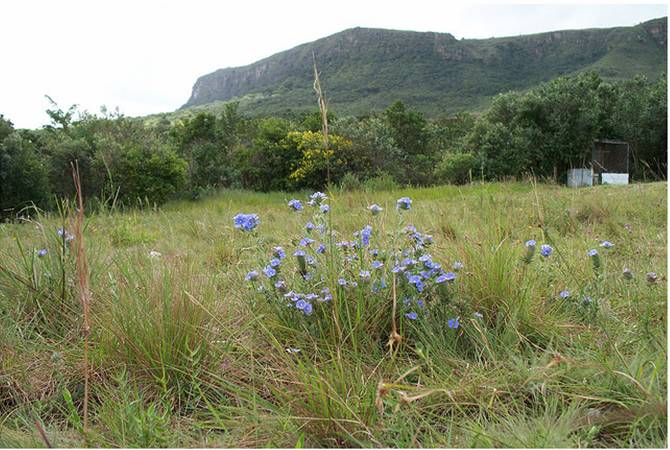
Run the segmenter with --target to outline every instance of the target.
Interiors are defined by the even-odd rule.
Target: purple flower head
[[[274,268],[278,267],[281,263],[281,260],[277,258],[273,258],[270,262],[270,266]]]
[[[398,210],[410,210],[411,208],[412,200],[408,197],[403,197],[397,200],[397,205],[396,205]]]
[[[237,214],[234,218],[234,224],[235,228],[239,229],[246,232],[249,232],[255,229],[260,222],[260,217],[256,214]]]
[[[74,240],[74,236],[68,231],[63,228],[58,228],[57,232],[60,237],[64,237],[65,241],[70,241]]]
[[[361,270],[359,273],[360,278],[363,280],[369,280],[371,276],[370,272],[369,271]]]
[[[324,254],[326,252],[326,248],[324,244],[322,242],[315,251],[320,254]]]
[[[308,237],[304,237],[306,238],[302,238],[299,244],[300,246],[305,247],[310,245],[315,242],[315,240]]]
[[[614,244],[608,241],[604,241],[599,245],[604,248],[609,249],[615,246],[614,245]]]
[[[406,267],[404,266],[396,265],[391,269],[392,273],[397,273],[402,272],[406,270]]]
[[[330,210],[330,206],[326,204],[322,204],[324,205],[320,205],[320,211],[324,214],[328,213]]]
[[[448,327],[452,329],[458,329],[459,327],[459,319],[457,316],[456,318],[450,319],[448,321]]]
[[[543,244],[540,251],[541,255],[546,258],[548,257],[552,254],[553,250],[554,249],[550,246],[551,245]]]
[[[377,257],[379,254],[379,250],[375,248],[376,249],[370,249],[369,252],[373,257]]]
[[[453,270],[458,271],[462,269],[463,269],[464,266],[462,262],[458,261],[455,261],[452,266]]]
[[[405,314],[405,318],[406,317],[411,320],[416,320],[418,316],[416,312],[412,311],[412,312]]]
[[[276,258],[283,259],[286,257],[286,254],[282,247],[278,246],[273,248],[273,254]]]
[[[301,249],[298,249],[294,252],[294,256],[299,257],[304,257],[306,255],[305,251]]]
[[[305,307],[303,309],[304,314],[307,315],[311,315],[313,311],[313,307],[311,303],[306,303]]]
[[[360,234],[361,238],[361,242],[363,246],[368,246],[370,243],[370,239],[372,232],[372,227],[368,225],[367,225],[361,230]]]
[[[347,281],[343,278],[339,278],[338,280],[338,284],[341,286],[345,286],[347,285]]]
[[[568,298],[570,295],[569,291],[565,290],[564,290],[559,293],[559,296],[564,299]]]
[[[309,196],[309,200],[308,204],[312,206],[319,205],[328,198],[325,193],[319,192],[315,192]]]
[[[308,232],[312,231],[315,227],[315,225],[311,222],[307,222],[305,226],[305,227]]]
[[[286,284],[284,280],[278,280],[278,281],[274,283],[274,287],[280,291],[283,292],[286,290]]]
[[[300,310],[303,310],[306,306],[308,304],[304,299],[300,299],[295,303],[295,307]]]
[[[313,265],[317,262],[316,261],[313,256],[307,256],[306,259],[306,263],[309,265]]]
[[[596,249],[592,249],[588,251],[587,254],[590,257],[595,257],[599,254],[598,253]]]
[[[371,263],[371,267],[374,269],[379,269],[385,265],[380,261],[374,261]]]
[[[277,272],[276,271],[275,269],[268,265],[263,269],[263,273],[269,278],[271,278],[275,276]]]
[[[295,199],[293,199],[288,202],[288,207],[293,210],[296,211],[300,211],[303,209],[303,205],[302,204],[299,200]]]
[[[46,248],[44,248],[37,251],[38,258],[39,257],[43,257],[47,255],[48,251]]]
[[[536,241],[532,239],[527,241],[526,240],[525,246],[528,247],[535,247],[536,245]]]
[[[376,204],[373,204],[368,207],[368,209],[372,215],[378,215],[382,210],[383,212],[383,208]]]
[[[255,270],[252,271],[251,271],[245,276],[245,280],[248,281],[254,281],[258,278],[259,274],[259,272]]]

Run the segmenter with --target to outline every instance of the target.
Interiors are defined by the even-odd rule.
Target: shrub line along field
[[[89,427],[84,430],[84,378],[82,317],[76,268],[73,210],[64,202],[60,211],[0,228],[0,447],[79,446],[218,447],[667,447],[667,186],[666,182],[574,189],[549,184],[497,183],[382,191],[331,191],[308,202],[311,192],[267,194],[227,190],[190,202],[172,202],[159,209],[89,212],[83,234],[90,272],[91,304]]]

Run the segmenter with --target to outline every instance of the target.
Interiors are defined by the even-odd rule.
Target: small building
[[[593,142],[592,156],[593,184],[629,184],[629,163],[630,147],[628,143],[623,141],[600,139]]]

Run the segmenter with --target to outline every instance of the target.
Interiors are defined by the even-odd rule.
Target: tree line
[[[219,114],[203,112],[171,121],[166,117],[154,122],[103,110],[99,115],[80,112],[74,106],[62,111],[54,102],[47,113],[52,123],[38,130],[15,129],[10,120],[0,115],[0,216],[13,217],[28,204],[47,209],[55,206],[55,199],[74,195],[70,165],[77,160],[85,196],[96,203],[121,205],[160,204],[175,196],[197,198],[209,189],[240,188],[264,191],[282,190],[323,189],[327,180],[346,189],[365,185],[373,188],[450,183],[518,177],[530,172],[539,177],[565,177],[568,168],[586,166],[593,140],[599,138],[626,140],[631,146],[631,177],[635,180],[665,179],[667,172],[667,83],[665,75],[652,83],[642,76],[619,82],[607,82],[592,72],[554,79],[526,92],[511,92],[498,95],[482,114],[463,113],[431,120],[399,101],[384,110],[361,117],[337,117],[329,113],[329,148],[324,147],[319,112],[253,118],[242,115],[235,103],[227,103]]]

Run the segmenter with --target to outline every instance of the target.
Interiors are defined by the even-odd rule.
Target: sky
[[[189,0],[172,1],[146,0],[0,0],[0,41],[2,45],[0,72],[0,113],[20,128],[37,128],[48,123],[46,94],[50,96],[64,109],[75,103],[82,109],[96,114],[104,104],[109,110],[117,107],[124,115],[135,116],[176,110],[185,103],[197,78],[220,68],[245,65],[278,52],[355,26],[422,31],[447,32],[458,38],[483,38],[509,36],[555,30],[634,25],[650,19],[667,15],[667,4],[570,4],[559,2],[505,4],[501,2],[481,4],[433,0],[339,0],[319,3],[313,0],[243,0],[239,1]]]

